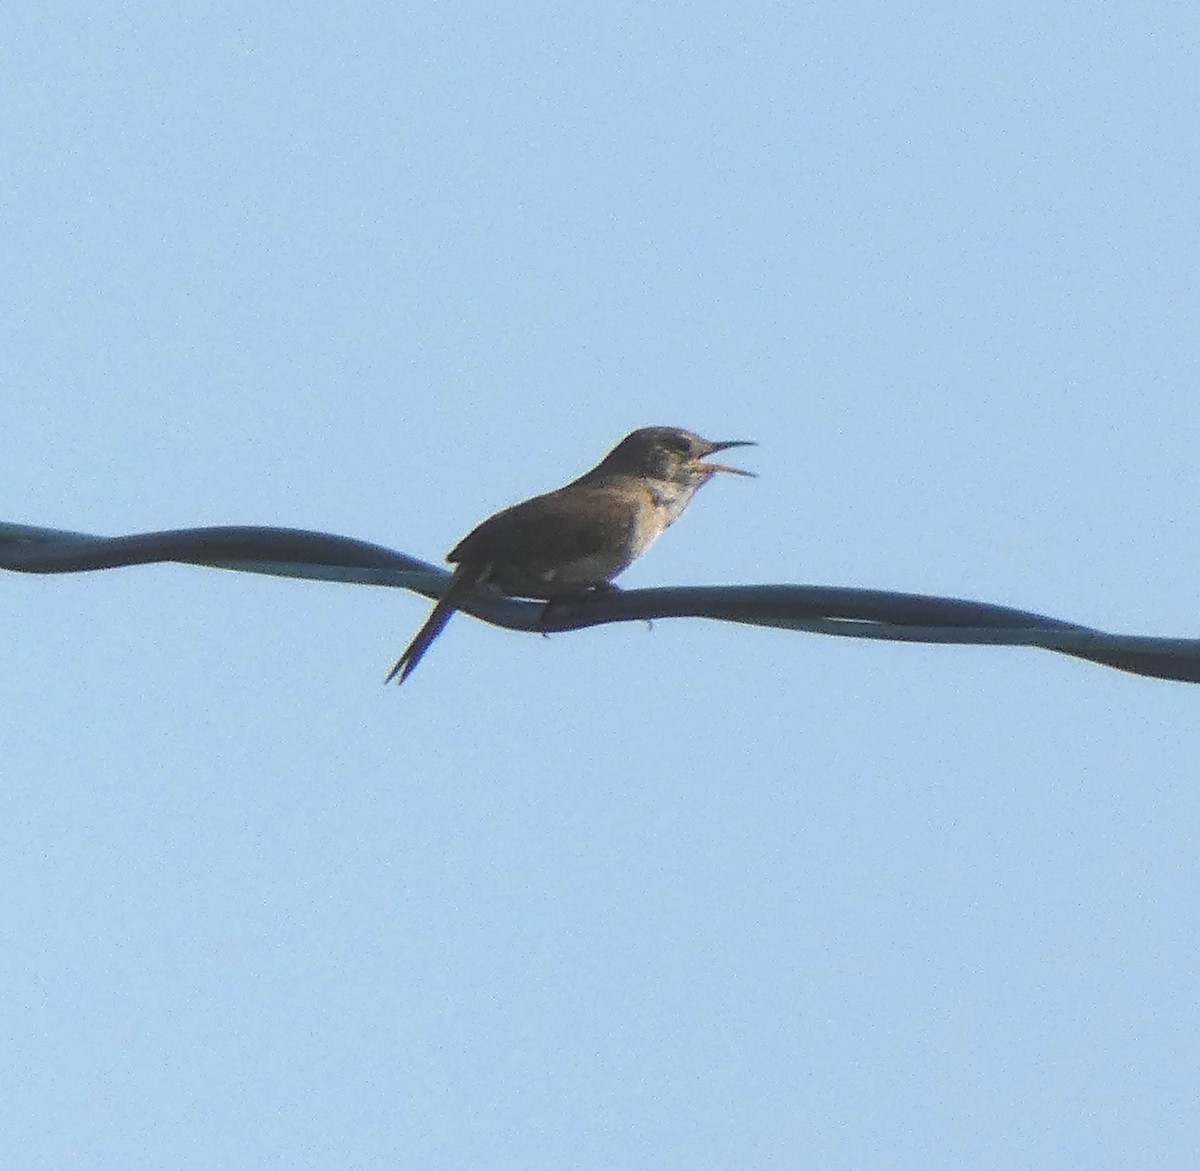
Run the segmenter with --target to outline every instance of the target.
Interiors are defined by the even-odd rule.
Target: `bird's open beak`
[[[708,456],[730,448],[757,445],[755,441],[721,441],[719,442],[709,442],[706,450],[696,462],[702,467],[712,472],[723,472],[745,476],[753,477],[757,474],[752,472],[730,466],[705,462]]]

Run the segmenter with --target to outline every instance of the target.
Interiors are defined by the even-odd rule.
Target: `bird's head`
[[[754,441],[710,441],[685,429],[659,426],[640,429],[625,437],[603,460],[596,471],[639,476],[696,489],[718,471],[751,477],[754,473],[725,465],[705,462],[706,457],[729,448],[754,445]]]

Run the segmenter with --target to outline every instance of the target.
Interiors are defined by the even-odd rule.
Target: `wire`
[[[1183,682],[1200,682],[1200,639],[1172,639],[1119,635],[1025,611],[967,600],[875,590],[786,584],[709,587],[678,587],[614,592],[548,604],[507,597],[492,590],[476,590],[460,608],[479,619],[508,629],[548,633],[624,621],[695,617],[839,636],[912,642],[1039,647],[1139,675]],[[166,561],[279,576],[403,588],[433,599],[441,596],[451,576],[439,567],[385,547],[347,537],[303,530],[249,526],[181,529],[108,538],[88,534],[0,522],[0,568],[27,573],[70,573]]]

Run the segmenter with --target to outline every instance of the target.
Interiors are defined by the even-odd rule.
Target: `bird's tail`
[[[457,566],[446,591],[438,601],[424,624],[387,674],[385,684],[399,676],[398,683],[402,684],[411,673],[450,619],[464,597],[480,583],[486,572],[487,565],[464,565]]]

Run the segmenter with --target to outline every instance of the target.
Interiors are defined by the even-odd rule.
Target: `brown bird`
[[[640,556],[682,513],[697,490],[717,472],[753,475],[740,469],[701,461],[707,456],[732,447],[753,445],[753,441],[710,442],[690,431],[669,427],[648,427],[629,434],[597,466],[564,487],[504,509],[476,526],[446,557],[456,567],[450,583],[419,632],[388,673],[385,682],[406,680],[463,600],[474,589],[487,584],[513,596],[551,600],[616,588],[610,582]]]

